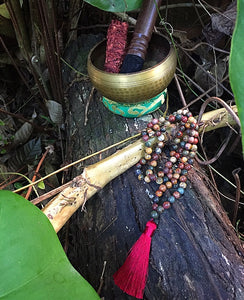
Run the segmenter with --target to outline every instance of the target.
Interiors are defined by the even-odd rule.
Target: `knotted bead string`
[[[158,188],[151,200],[152,206],[151,216],[155,223],[158,223],[159,215],[165,210],[170,208],[172,203],[173,203],[183,195],[187,186],[187,175],[189,170],[191,170],[195,155],[196,155],[198,139],[198,129],[199,127],[196,120],[188,109],[183,110],[179,110],[165,118],[154,119],[147,124],[147,128],[142,131],[142,138],[145,143],[145,153],[143,158],[137,163],[135,172],[139,180],[143,180],[147,183],[152,182],[156,182]]]

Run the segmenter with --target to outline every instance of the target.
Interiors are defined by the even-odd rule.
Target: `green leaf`
[[[10,19],[10,16],[7,8],[5,4],[1,4],[0,7],[0,16],[4,17],[5,18]]]
[[[42,181],[38,183],[38,188],[42,190],[46,189],[45,188],[45,185],[43,181]]]
[[[47,217],[35,206],[20,196],[9,191],[0,191],[0,264],[1,268],[0,279],[0,299],[9,300],[26,300],[36,300],[51,299],[55,300],[80,299],[98,300],[100,298],[89,284],[71,265],[66,256],[55,232]]]
[[[229,69],[229,73],[231,86],[235,97],[235,101],[237,106],[238,111],[238,115],[240,119],[241,124],[242,138],[242,148],[244,153],[244,40],[243,36],[244,28],[244,0],[238,0],[237,5],[237,17],[234,31],[231,44],[231,49]]]
[[[83,0],[86,2],[100,9],[105,11],[116,12],[122,12],[134,10],[140,8],[141,4],[142,4],[143,0]]]

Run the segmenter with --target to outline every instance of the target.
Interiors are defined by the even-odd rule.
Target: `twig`
[[[238,174],[241,170],[241,168],[236,168],[238,169],[233,170],[232,174],[235,180],[236,186],[236,200],[234,206],[234,210],[232,222],[233,226],[237,225],[236,224],[237,216],[240,200],[240,194],[241,186],[240,179]]]
[[[181,88],[178,78],[176,74],[174,74],[174,77],[178,91],[182,102],[183,106],[186,106],[187,104]]]
[[[50,151],[51,146],[48,146],[46,149],[46,150],[39,162],[36,169],[33,177],[32,180],[33,184],[35,182],[37,174],[38,173],[43,162],[45,158]],[[28,189],[27,193],[25,197],[26,200],[27,198],[27,201],[30,195],[32,190],[32,186],[31,185]]]
[[[106,266],[106,263],[108,262],[104,261],[104,263],[102,273],[100,279],[100,283],[99,287],[97,291],[97,294],[100,295],[102,287],[104,283],[104,274]]]
[[[204,165],[208,165],[214,163],[221,155],[226,148],[229,142],[232,135],[232,131],[231,130],[228,136],[225,140],[224,142],[217,153],[216,153],[214,157],[208,160],[203,160],[205,161],[200,160],[197,156],[196,159],[197,160],[199,164]]]
[[[219,48],[212,45],[206,42],[199,42],[199,43],[194,46],[195,47],[189,48],[185,48],[181,46],[181,50],[182,49],[186,51],[190,51],[188,52],[194,51],[199,47],[202,45],[206,45],[210,47],[216,51],[224,53],[228,55],[230,54],[230,52]]]
[[[208,95],[208,91],[206,92],[194,81],[188,76],[186,74],[182,74],[185,78],[191,82],[199,91],[203,93],[205,92],[208,97],[210,97],[210,95]],[[182,72],[182,70],[178,68],[175,69],[178,70],[181,74]],[[182,82],[186,84],[186,82],[183,82],[185,81],[181,79],[181,77],[178,78],[182,81],[184,81]],[[215,88],[215,86],[210,88],[212,89],[211,90]],[[195,95],[197,95],[196,92]]]

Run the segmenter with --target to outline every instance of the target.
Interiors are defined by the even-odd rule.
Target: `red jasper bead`
[[[148,177],[149,177],[151,181],[155,181],[156,179],[157,178],[155,174],[149,174]]]
[[[163,208],[165,209],[169,209],[171,205],[169,201],[165,201],[163,204]]]
[[[175,191],[173,194],[173,196],[177,199],[179,199],[181,195],[180,194],[178,191]]]
[[[178,174],[182,173],[181,172],[181,170],[182,169],[179,168],[175,169],[175,173]]]
[[[170,156],[175,156],[176,152],[177,151],[170,151]]]
[[[157,131],[156,134],[157,138],[158,137],[162,134],[160,131]]]
[[[155,131],[160,130],[160,126],[158,124],[154,124],[156,125],[153,125],[153,128]]]
[[[186,123],[188,119],[186,116],[182,115],[181,120],[183,123]]]
[[[185,166],[184,163],[179,163],[178,166],[179,167],[177,168],[184,169]]]
[[[146,164],[146,160],[142,158],[139,162],[141,165],[145,165]]]
[[[168,168],[172,168],[172,162],[171,161],[167,161],[165,164],[166,167]]]
[[[152,206],[152,209],[155,210],[158,208],[158,204],[156,203],[155,202]]]
[[[184,135],[183,134],[180,130],[179,133],[178,131],[176,135],[179,139],[180,138]]]
[[[194,140],[193,144],[197,144],[198,143],[198,139],[196,138],[194,138]]]
[[[159,190],[163,192],[165,192],[167,189],[166,185],[162,184],[159,186]]]
[[[177,179],[173,177],[172,176],[171,181],[173,185],[177,184]]]
[[[187,177],[185,175],[181,175],[183,176],[180,176],[179,180],[182,182],[186,182],[187,181]]]
[[[173,176],[173,174],[172,173],[168,173],[167,176],[170,180]]]
[[[143,141],[146,141],[144,142],[148,141],[149,137],[148,135],[145,135],[142,137]]]
[[[151,122],[153,125],[158,123],[159,121],[159,120],[155,118],[155,120],[154,118]]]
[[[158,160],[159,159],[159,155],[155,153],[152,154],[152,159],[154,160]]]
[[[172,123],[173,122],[175,121],[175,116],[174,115],[170,115],[168,118],[168,121]]]
[[[188,171],[191,170],[192,166],[193,165],[187,164],[186,164],[184,168]]]
[[[180,153],[175,153],[174,157],[175,156],[178,160],[180,157]]]

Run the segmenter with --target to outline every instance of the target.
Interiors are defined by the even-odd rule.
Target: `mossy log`
[[[199,171],[199,167],[195,164],[195,169],[191,173],[185,195],[172,208],[161,215],[158,228],[153,237],[150,259],[148,279],[145,291],[145,299],[151,300],[166,299],[243,299],[244,289],[244,279],[243,248],[227,216],[210,187]],[[77,211],[60,234],[61,239],[68,236],[68,246],[67,255],[74,266],[96,289],[100,288],[100,296],[107,300],[118,299],[134,299],[125,294],[113,284],[112,275],[123,263],[130,248],[140,235],[144,228],[150,214],[151,206],[148,195],[155,191],[155,186],[142,183],[137,180],[132,167],[109,183],[95,194],[86,203],[84,208]],[[70,103],[69,112],[67,121],[69,133],[68,144],[69,159],[73,161],[104,148],[140,131],[146,124],[149,116],[139,119],[126,119],[111,113],[102,105],[100,96],[96,92],[89,105],[87,117],[88,121],[84,123],[91,86],[88,81],[77,81],[70,87],[67,95]],[[85,165],[90,165],[112,154],[112,149],[98,156],[86,161]],[[73,170],[72,178],[82,173],[84,165],[79,164]],[[72,65],[78,55],[71,52],[67,58]],[[73,51],[77,50],[77,45],[73,46]]]

